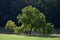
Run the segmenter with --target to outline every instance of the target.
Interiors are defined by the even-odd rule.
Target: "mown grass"
[[[23,36],[19,35],[7,34],[0,34],[0,40],[60,40],[60,37],[40,37],[28,36]]]

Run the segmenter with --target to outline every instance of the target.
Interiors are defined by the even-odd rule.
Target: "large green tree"
[[[21,29],[25,31],[29,31],[30,36],[31,34],[31,32],[37,30],[45,34],[47,32],[45,31],[49,31],[47,30],[49,27],[47,29],[46,22],[45,15],[38,10],[37,8],[33,7],[30,5],[22,9],[22,14],[19,14],[17,17],[19,23],[22,23],[21,28]],[[51,26],[50,25],[50,27],[51,27]]]

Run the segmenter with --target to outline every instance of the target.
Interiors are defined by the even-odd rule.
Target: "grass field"
[[[60,37],[40,37],[28,36],[24,36],[18,35],[6,34],[0,34],[0,40],[60,40]]]

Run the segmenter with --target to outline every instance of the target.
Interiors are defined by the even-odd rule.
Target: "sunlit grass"
[[[60,40],[60,37],[39,37],[27,36],[15,35],[11,34],[13,35],[9,34],[0,34],[0,40]]]

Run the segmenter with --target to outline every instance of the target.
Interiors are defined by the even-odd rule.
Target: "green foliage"
[[[23,27],[24,29],[31,30],[31,28],[33,28],[32,26],[33,24],[37,19],[39,15],[40,12],[39,12],[39,10],[34,7],[33,7],[30,5],[22,9],[22,14],[19,14],[17,18],[18,19],[18,22],[21,22],[22,23],[22,26],[21,27]],[[24,27],[23,26],[24,26]],[[35,27],[34,28],[35,28]]]
[[[17,17],[19,23],[22,23],[21,28],[20,26],[21,30],[29,31],[27,30],[33,31],[37,30],[45,34],[46,33],[48,33],[52,31],[53,27],[51,26],[54,26],[48,23],[46,23],[45,15],[42,13],[40,13],[38,9],[34,7],[33,7],[30,5],[22,9],[22,14],[19,14]]]
[[[14,30],[15,35],[16,34],[20,33],[21,30],[20,27],[15,27]]]
[[[46,23],[47,31],[47,33],[53,33],[54,29],[53,30],[54,25],[51,23]]]
[[[15,24],[12,20],[8,20],[5,26],[5,29],[10,32],[13,32],[13,28],[17,26]]]
[[[51,23],[42,23],[42,24],[39,31],[42,32],[43,36],[44,35],[52,34],[54,31],[53,27],[55,26]]]
[[[18,28],[12,20],[10,20],[8,21],[5,27],[5,29],[11,32],[12,31],[14,31],[14,33],[20,33],[22,31],[23,32],[27,32],[28,30],[31,35],[31,32],[35,31],[39,31],[43,33],[44,34],[48,34],[53,32],[53,27],[55,26],[51,23],[47,23],[45,15],[38,10],[37,8],[33,7],[30,5],[22,9],[22,14],[18,14],[17,18],[19,23],[21,23],[23,24],[19,27]]]

